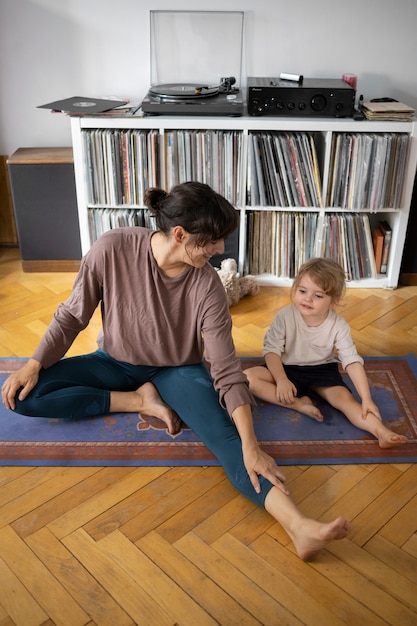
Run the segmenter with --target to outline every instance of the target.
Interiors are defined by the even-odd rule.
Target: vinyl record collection
[[[178,130],[166,131],[164,137],[165,169],[161,171],[161,143],[158,131],[105,129],[83,131],[84,150],[88,166],[87,176],[88,200],[90,204],[103,205],[132,205],[143,206],[143,193],[148,187],[162,185],[169,189],[176,184],[190,180],[195,180],[206,183],[223,195],[234,205],[243,206],[240,190],[242,185],[242,133],[238,131],[218,131]]]
[[[315,145],[313,135],[309,133],[285,132],[258,132],[249,134],[247,193],[247,206],[321,207],[321,189],[320,176]]]
[[[241,193],[243,171],[242,150],[242,132],[238,131],[216,130],[174,130],[165,132],[166,176],[167,188],[170,189],[173,185],[190,180],[195,180],[208,184],[232,203],[237,206],[243,206],[244,202]]]
[[[159,146],[159,132],[154,130],[94,129],[82,132],[82,136],[87,167],[87,177],[88,203],[95,205],[130,205],[143,206],[143,200],[144,192],[147,188],[161,185]]]
[[[347,280],[352,281],[367,278],[375,278],[377,273],[369,218],[367,214],[350,213],[342,214],[329,214],[268,211],[254,211],[248,212],[247,262],[244,273],[257,274],[268,274],[293,278],[301,264],[312,257],[325,256],[330,257],[339,262],[345,271]]]
[[[332,141],[328,189],[326,201],[327,206],[352,210],[369,209],[373,211],[384,208],[399,208],[409,141],[409,136],[404,133],[335,133]],[[321,174],[319,170],[315,137],[309,133],[258,132],[249,134],[247,190],[247,206],[322,207]]]
[[[249,131],[246,136],[242,131],[222,130],[152,130],[91,129],[82,131],[86,159],[90,234],[93,242],[103,231],[120,226],[131,225],[155,227],[143,205],[144,190],[153,185],[168,188],[190,179],[209,184],[239,209],[245,208],[246,218],[245,272],[253,274],[267,274],[292,278],[301,263],[313,256],[330,256],[338,260],[345,269],[348,281],[372,278],[381,272],[374,255],[372,214],[382,209],[398,209],[401,205],[401,195],[409,138],[406,133],[334,133],[326,167],[320,159],[323,135],[305,132]],[[247,160],[243,145],[247,139]],[[264,208],[277,207],[270,212]]]
[[[148,209],[126,209],[97,208],[89,210],[88,215],[89,232],[91,242],[95,241],[105,232],[112,229],[123,227],[140,226],[148,228],[152,230],[156,229],[155,219],[150,213]]]
[[[354,210],[367,208],[373,211],[384,208],[397,208],[401,206],[401,193],[403,185],[404,175],[409,142],[409,135],[402,133],[335,133],[333,138],[331,160],[330,181],[327,202],[330,207],[338,207]]]
[[[318,213],[307,213],[253,210],[247,212],[247,248],[245,273],[254,274],[269,274],[286,277],[293,277],[299,266],[306,260],[314,256],[314,244],[316,236],[318,221]]]

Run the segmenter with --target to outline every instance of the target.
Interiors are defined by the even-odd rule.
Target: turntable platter
[[[164,84],[154,85],[150,87],[149,92],[153,95],[158,96],[163,99],[165,98],[170,99],[180,99],[203,98],[216,95],[220,92],[218,87],[210,87],[205,85],[194,83],[196,84],[189,84],[174,83],[170,84]]]

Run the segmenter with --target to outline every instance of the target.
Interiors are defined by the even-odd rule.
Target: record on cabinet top
[[[84,114],[94,114],[110,110],[126,104],[127,101],[110,99],[102,99],[79,96],[68,98],[62,100],[56,101],[42,105],[38,105],[37,108],[46,108],[55,111],[62,111],[67,113]]]
[[[149,90],[149,93],[164,99],[179,99],[202,98],[217,95],[219,92],[219,86],[214,86],[212,87],[195,83],[186,84],[176,83],[170,83],[166,84],[162,84],[151,86]]]

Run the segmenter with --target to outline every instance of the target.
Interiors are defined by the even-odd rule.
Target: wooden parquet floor
[[[409,464],[285,467],[286,478],[293,498],[304,512],[325,521],[342,512],[354,525],[348,538],[333,543],[309,564],[299,560],[283,530],[267,513],[254,507],[232,489],[220,468],[38,467],[0,467],[0,626],[101,626],[306,625],[310,626],[367,625],[415,626],[417,622],[417,465]],[[17,250],[0,249],[0,355],[5,356],[30,356],[58,304],[70,293],[74,274],[22,273]],[[364,355],[399,355],[417,351],[417,287],[403,287],[396,290],[349,290],[343,312],[350,324],[359,349]],[[278,308],[288,302],[288,289],[264,287],[258,296],[244,298],[232,311],[236,346],[240,356],[260,355],[264,333]],[[77,354],[94,348],[100,320],[96,316],[88,330],[79,336],[70,353]]]

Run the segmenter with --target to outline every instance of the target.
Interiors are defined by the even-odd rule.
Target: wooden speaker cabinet
[[[21,148],[8,158],[9,175],[23,268],[24,271],[78,271],[81,255],[81,248],[73,163],[72,148]]]

